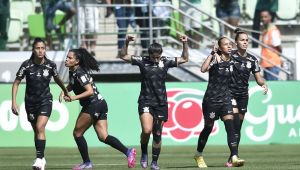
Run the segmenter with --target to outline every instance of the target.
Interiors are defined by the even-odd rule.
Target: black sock
[[[112,136],[108,135],[105,140],[104,143],[107,144],[123,153],[127,156],[126,154],[128,150],[128,148],[123,145],[118,139]]]
[[[240,120],[240,131],[241,131],[243,120]],[[238,141],[238,145],[239,145],[241,137],[241,132],[239,136],[237,143]]]
[[[80,153],[84,163],[89,162],[91,162],[89,158],[88,152],[88,148],[85,138],[83,136],[75,138],[76,143],[78,147]]]
[[[156,148],[152,147],[152,161],[158,162],[157,161],[160,154],[161,148]]]
[[[209,136],[213,128],[214,127],[204,126],[204,128],[200,134],[199,136],[197,150],[199,152],[203,152],[203,150],[205,146]]]
[[[35,142],[36,152],[36,158],[38,158],[42,159],[44,157],[44,153],[46,142],[46,140],[41,140],[37,139]]]
[[[227,137],[228,145],[230,149],[232,157],[234,155],[238,155],[237,142],[237,140],[235,136],[234,128],[233,124],[233,120],[229,119],[228,119],[224,121],[225,128],[227,133]]]
[[[233,122],[234,126],[235,134],[237,141],[237,148],[239,146],[240,136],[240,132],[241,128],[240,124],[239,113],[234,113],[234,118]]]
[[[142,153],[145,153],[143,154],[147,153],[148,146],[148,142],[147,144],[142,144],[141,142],[141,149]]]

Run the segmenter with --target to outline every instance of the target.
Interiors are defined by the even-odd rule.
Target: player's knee
[[[106,139],[108,135],[107,133],[100,133],[102,134],[98,134],[98,138],[101,142],[105,142]]]
[[[153,127],[153,141],[157,144],[159,144],[161,142],[162,126],[163,121],[159,120],[158,120],[154,122]]]
[[[41,125],[37,125],[35,131],[36,134],[43,134],[45,130],[45,127]]]
[[[77,129],[75,128],[73,132],[74,139],[75,138],[76,138],[84,135],[83,134],[83,133]]]
[[[142,133],[145,134],[151,134],[152,130],[152,127],[147,127],[145,128],[146,127],[142,128]]]

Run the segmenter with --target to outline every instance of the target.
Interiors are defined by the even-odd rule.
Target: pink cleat
[[[129,168],[133,168],[135,164],[136,160],[135,158],[136,154],[136,149],[135,148],[131,148],[130,150],[129,148],[129,153],[127,157],[128,162],[128,166]]]

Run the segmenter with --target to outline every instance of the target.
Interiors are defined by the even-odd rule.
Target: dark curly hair
[[[68,51],[73,52],[73,54],[78,60],[79,58],[79,65],[87,71],[90,72],[93,70],[98,71],[100,71],[99,67],[100,65],[92,55],[84,48],[80,47],[79,49],[73,49]]]

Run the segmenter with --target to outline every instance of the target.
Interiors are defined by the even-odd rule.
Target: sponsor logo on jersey
[[[39,76],[40,78],[41,75],[38,71],[37,76]]]
[[[175,61],[175,57],[166,57],[167,60],[170,60]]]
[[[49,70],[48,69],[44,69],[43,72],[43,76],[46,76],[44,77],[49,76]]]
[[[233,69],[233,66],[231,64],[230,66],[230,70],[232,73]]]
[[[209,116],[211,119],[215,118],[215,112],[211,112],[210,114],[209,112]]]
[[[161,117],[163,117],[165,116],[158,115],[159,119]]]
[[[46,67],[52,69],[52,67],[48,64],[47,63]]]
[[[141,61],[142,59],[142,57],[140,56],[133,56],[132,59]]]

